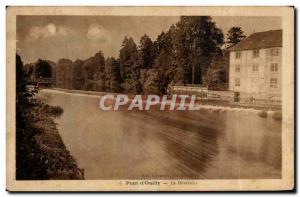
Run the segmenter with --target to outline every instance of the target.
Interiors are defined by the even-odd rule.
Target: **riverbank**
[[[55,180],[64,179],[84,179],[84,173],[83,169],[78,168],[77,163],[65,146],[58,131],[53,117],[59,116],[64,111],[59,107],[54,107],[35,100],[34,102],[25,104],[17,104],[16,117],[17,115],[16,142],[16,180],[47,180],[51,179]]]

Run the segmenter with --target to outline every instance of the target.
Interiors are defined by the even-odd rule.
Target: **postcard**
[[[287,7],[95,7],[23,7],[7,6],[7,15],[7,191],[19,191],[281,191],[294,189],[294,90],[295,85],[294,44],[294,7]]]

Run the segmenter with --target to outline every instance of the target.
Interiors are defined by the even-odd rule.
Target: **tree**
[[[170,83],[175,81],[174,76],[175,78],[176,69],[178,65],[175,60],[174,38],[176,32],[175,27],[176,26],[172,25],[171,26],[167,32],[162,32],[154,43],[155,53],[156,53],[156,57],[154,61],[153,68],[157,69],[158,86],[162,94],[166,94],[167,93],[167,89]],[[177,80],[180,81],[180,79]]]
[[[220,44],[223,38],[222,33],[219,29],[215,28],[215,24],[212,22],[210,17],[206,17],[181,17],[179,22],[176,24],[175,45],[176,57],[176,61],[183,71],[184,75],[184,83],[201,83],[201,73],[207,69],[211,55],[217,51]]]
[[[30,80],[34,78],[35,77],[34,74],[34,64],[30,63],[31,64],[25,64],[23,68],[24,76],[25,79],[29,81]]]
[[[144,34],[140,39],[138,48],[131,37],[124,37],[118,59],[110,58],[105,59],[101,51],[94,56],[82,62],[78,61],[72,64],[74,79],[74,88],[82,88],[86,90],[107,91],[131,93],[139,93],[143,92],[147,94],[154,93],[165,94],[170,84],[179,84],[181,85],[190,83],[201,84],[206,76],[207,70],[218,54],[222,54],[221,46],[224,42],[224,36],[221,30],[216,25],[210,16],[182,16],[177,24],[171,25],[168,30],[158,35],[157,39],[153,42],[149,36]],[[85,85],[81,86],[82,82]]]
[[[120,65],[118,61],[114,58],[113,57],[111,58],[107,58],[105,63],[105,67],[106,85],[106,90],[108,90],[114,92],[120,92],[121,90],[121,86],[122,80],[120,72]]]
[[[121,72],[121,76],[123,80],[122,87],[126,93],[140,93],[142,90],[141,85],[139,81],[140,75],[140,68],[138,62],[138,52],[137,47],[132,38],[129,38],[125,37],[122,44],[122,48],[120,49],[119,60]]]
[[[209,88],[207,89],[216,90],[224,90],[224,86],[225,84],[224,82],[226,77],[226,73],[224,69],[225,68],[214,69],[210,67],[210,69],[209,67],[206,74],[203,78],[203,83]]]
[[[56,86],[60,88],[74,89],[73,88],[73,64],[71,60],[62,58],[61,60],[60,58],[56,65]]]
[[[213,58],[211,62],[210,68],[213,69],[218,69],[222,71],[222,74],[220,80],[224,85],[224,86],[229,83],[229,52],[228,50],[224,50],[222,54],[215,55]]]
[[[55,86],[56,86],[56,63],[52,61],[48,60],[44,60],[47,61],[51,68],[51,73],[52,85]]]
[[[231,27],[228,32],[227,35],[227,43],[229,43],[229,47],[230,47],[236,44],[242,40],[246,37],[244,34],[244,33],[241,28],[242,27]]]
[[[176,68],[175,62],[172,54],[171,54],[164,50],[162,50],[157,56],[154,62],[154,64],[153,68],[157,70],[155,73],[157,74],[158,85],[160,90],[162,94],[165,94],[167,92],[167,88],[170,82],[174,80],[174,72]]]
[[[154,94],[159,95],[163,92],[161,92],[157,70],[158,69],[144,69],[142,73],[141,74],[141,81],[143,81],[143,93],[146,94]]]
[[[18,93],[23,92],[26,90],[25,85],[24,76],[23,67],[23,63],[20,56],[17,53],[16,56],[16,88],[17,96],[18,98]]]
[[[145,34],[145,35],[142,36],[140,40],[140,45],[138,51],[139,56],[139,60],[140,68],[147,69],[147,68],[151,68],[153,63],[154,57],[154,45],[152,41],[149,36]]]
[[[39,59],[35,66],[36,72],[36,78],[50,78],[51,76],[52,70],[50,65],[48,61]]]
[[[210,64],[212,57],[217,53],[221,53],[221,46],[222,46],[224,37],[221,29],[217,28],[215,22],[213,22],[211,17],[207,16],[182,16],[179,21],[176,25],[176,39],[175,43],[176,57],[177,64],[180,65],[184,72],[184,83],[201,83],[203,74],[205,74]]]
[[[105,91],[105,59],[103,53],[100,51],[97,53],[92,57],[84,61],[84,63],[83,68],[84,66],[83,72],[85,84],[84,87],[85,90],[100,91]]]
[[[75,60],[77,61],[73,62],[72,69],[73,67],[73,87],[74,89],[78,89],[79,90],[83,88],[85,83],[85,79],[83,73],[83,63],[85,63],[81,60]]]

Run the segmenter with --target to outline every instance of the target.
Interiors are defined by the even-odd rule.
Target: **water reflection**
[[[269,118],[265,119],[258,117],[256,113],[244,111],[239,112],[202,110],[194,112],[159,111],[155,110],[140,112],[136,111],[130,112],[125,110],[114,112],[101,112],[98,107],[99,98],[91,96],[83,96],[43,91],[38,96],[52,105],[61,105],[64,109],[64,114],[57,121],[60,133],[67,147],[76,159],[80,167],[85,168],[85,175],[87,179],[128,179],[151,178],[169,179],[176,178],[204,178],[208,179],[223,178],[229,179],[234,178],[281,178],[281,123]]]

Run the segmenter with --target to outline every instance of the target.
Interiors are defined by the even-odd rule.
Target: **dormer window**
[[[258,58],[259,56],[259,49],[256,49],[252,51],[253,57],[254,58]]]

